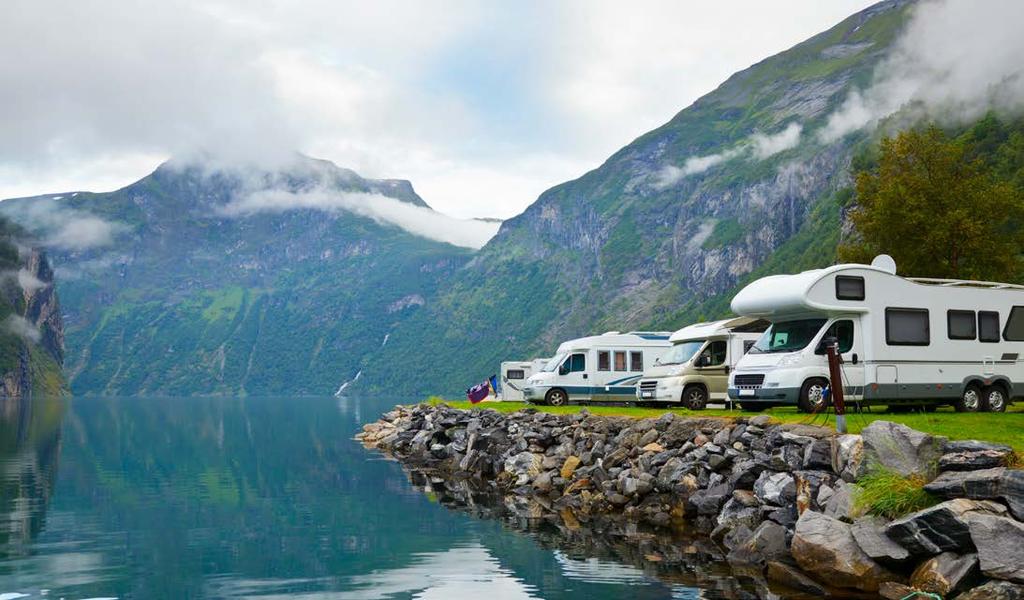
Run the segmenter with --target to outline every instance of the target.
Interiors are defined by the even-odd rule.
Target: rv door
[[[587,353],[583,351],[575,351],[568,355],[558,369],[557,387],[562,387],[573,401],[589,399],[590,393],[590,386],[587,361]]]
[[[724,400],[728,385],[729,364],[728,357],[728,340],[710,340],[697,357],[695,364],[697,370],[704,379],[708,388],[709,397],[716,400]]]
[[[840,371],[844,384],[844,396],[847,400],[858,401],[862,399],[864,394],[863,335],[863,328],[859,317],[839,318],[831,323],[822,338],[833,337],[837,338],[839,354],[842,360]]]

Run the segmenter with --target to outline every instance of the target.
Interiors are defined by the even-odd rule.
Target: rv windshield
[[[826,319],[803,319],[773,323],[749,350],[750,354],[763,353],[771,353],[790,352],[800,350],[806,347],[825,323]]]
[[[560,353],[555,356],[548,361],[541,370],[543,372],[552,372],[558,369],[558,368],[567,355],[566,353]]]
[[[704,344],[705,340],[696,340],[694,341],[685,341],[674,344],[659,361],[659,365],[673,365],[682,364],[688,362],[693,356]]]

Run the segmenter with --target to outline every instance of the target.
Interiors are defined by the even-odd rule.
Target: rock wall
[[[875,421],[858,435],[837,435],[830,429],[794,424],[775,424],[766,415],[752,418],[682,418],[669,413],[655,419],[610,418],[588,414],[556,415],[528,409],[507,415],[490,410],[463,411],[444,406],[398,407],[364,429],[359,440],[396,458],[421,478],[447,488],[493,495],[506,511],[522,519],[546,519],[574,531],[591,523],[630,522],[664,531],[701,530],[735,572],[756,583],[752,588],[762,598],[781,591],[818,597],[833,595],[902,598],[916,590],[957,598],[1024,598],[1024,471],[1009,468],[1014,456],[1010,447],[977,441],[952,442],[890,422]],[[856,500],[858,480],[878,466],[928,482],[925,489],[936,496],[936,505],[893,520],[865,514]]]

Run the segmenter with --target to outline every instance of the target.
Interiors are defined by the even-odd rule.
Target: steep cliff
[[[61,370],[64,354],[64,331],[60,307],[54,285],[54,274],[43,250],[25,245],[25,234],[5,220],[0,220],[0,337],[0,398],[15,399],[37,396],[58,396],[66,392],[66,384]]]

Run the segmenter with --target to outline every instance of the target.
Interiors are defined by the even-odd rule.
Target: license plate
[[[642,398],[652,398],[653,396],[653,392],[642,392],[641,395]]]
[[[739,395],[742,396],[754,396],[755,394],[755,390],[751,389],[743,389],[739,390]]]

